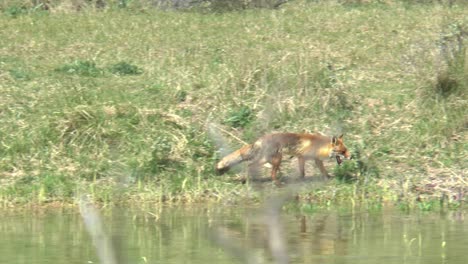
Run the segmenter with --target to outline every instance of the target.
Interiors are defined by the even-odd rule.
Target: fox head
[[[345,145],[343,141],[343,135],[341,135],[338,137],[333,136],[331,142],[332,147],[332,151],[330,153],[330,157],[335,157],[338,164],[340,165],[342,162],[342,158],[351,159],[351,155],[349,151]]]

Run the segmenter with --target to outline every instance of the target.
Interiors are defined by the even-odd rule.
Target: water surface
[[[395,210],[383,210],[376,212],[326,210],[306,215],[282,212],[275,223],[271,216],[265,217],[264,209],[224,207],[199,209],[168,208],[148,210],[106,209],[101,211],[103,224],[118,263],[275,263],[278,259],[278,252],[284,249],[288,263],[369,263],[428,264],[435,263],[466,264],[468,257],[468,225],[465,220],[466,212],[406,213]],[[92,240],[79,213],[73,211],[52,210],[37,212],[3,212],[0,216],[0,263],[100,263]],[[283,247],[272,252],[272,245]],[[271,229],[271,225],[275,225],[278,229]]]

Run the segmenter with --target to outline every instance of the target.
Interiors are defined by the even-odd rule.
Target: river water
[[[176,208],[138,209],[108,208],[97,211],[96,218],[91,222],[74,210],[4,211],[0,216],[0,263],[172,263],[341,263],[378,264],[393,263],[397,264],[468,263],[468,225],[465,211],[425,212],[406,213],[393,209],[383,209],[371,212],[363,210],[324,210],[307,214],[282,212],[272,213],[264,208],[248,208],[212,206],[203,208]]]

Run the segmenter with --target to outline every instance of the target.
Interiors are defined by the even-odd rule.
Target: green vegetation
[[[129,63],[122,61],[111,66],[110,69],[111,72],[117,75],[138,75],[142,74],[142,70],[138,67]]]
[[[277,8],[247,9],[233,12],[179,11],[164,11],[146,6],[137,1],[115,1],[101,8],[75,8],[66,5],[67,1],[51,1],[46,9],[42,1],[8,1],[0,3],[0,198],[4,205],[57,202],[69,203],[83,194],[90,194],[96,201],[107,203],[167,202],[172,201],[193,202],[209,200],[228,202],[258,199],[262,194],[254,188],[255,182],[242,183],[234,175],[219,177],[214,175],[213,167],[218,157],[265,133],[275,131],[318,131],[328,134],[344,133],[346,143],[356,158],[335,169],[336,180],[325,183],[309,180],[300,185],[299,198],[325,206],[350,201],[378,206],[388,203],[397,203],[403,208],[418,208],[428,210],[439,204],[459,207],[468,189],[466,181],[468,94],[468,33],[467,6],[463,2],[412,4],[407,1],[292,1]],[[307,167],[307,178],[318,178],[318,171],[310,161]],[[296,161],[283,169],[283,174],[294,178]],[[275,191],[276,187],[268,181],[262,189]],[[334,163],[329,161],[327,168],[333,172]],[[242,166],[237,172],[245,176]]]
[[[56,71],[61,73],[68,74],[73,74],[82,76],[95,77],[96,77],[102,74],[102,70],[96,67],[96,65],[94,62],[86,61],[75,60],[75,61],[69,64],[66,64],[56,69]]]

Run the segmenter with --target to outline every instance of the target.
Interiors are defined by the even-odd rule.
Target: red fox
[[[227,172],[231,167],[244,161],[252,160],[250,166],[255,165],[261,166],[268,163],[272,165],[271,176],[273,181],[277,182],[276,176],[281,164],[283,156],[298,157],[299,170],[302,179],[305,175],[305,161],[313,159],[320,170],[323,177],[330,177],[323,164],[322,159],[335,157],[338,164],[342,164],[342,157],[349,159],[352,157],[343,142],[343,135],[336,137],[330,137],[319,134],[276,133],[266,135],[258,139],[252,144],[246,145],[225,157],[216,164],[216,171],[220,174]]]

